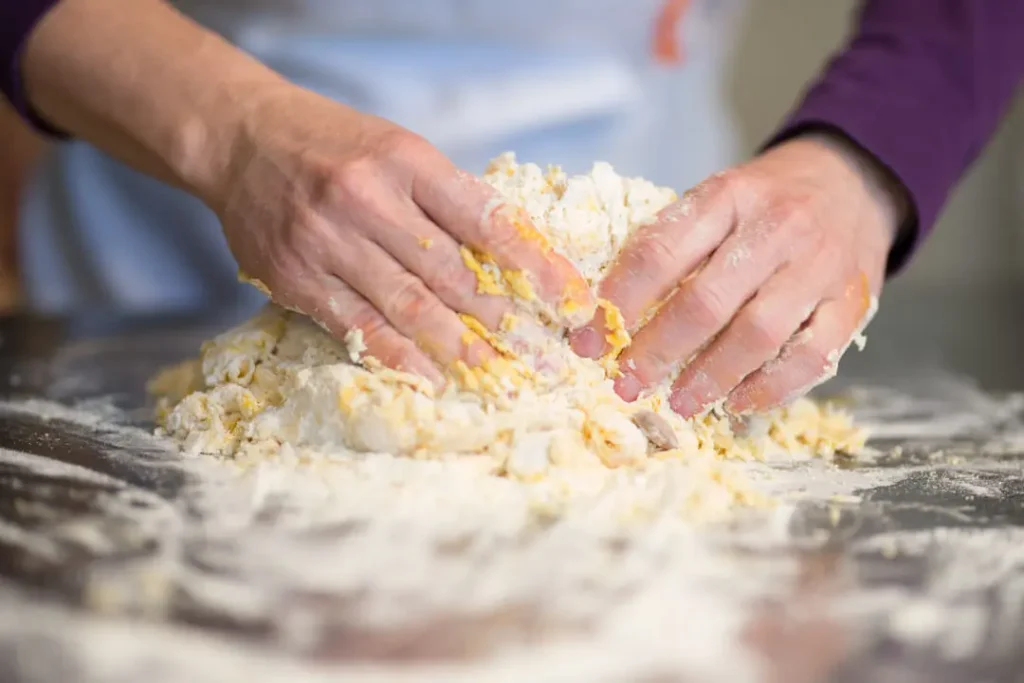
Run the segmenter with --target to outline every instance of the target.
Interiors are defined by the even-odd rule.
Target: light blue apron
[[[555,20],[538,23],[535,3],[496,3],[491,0],[350,0],[335,3],[294,0],[178,2],[180,8],[299,84],[367,112],[386,117],[425,136],[463,168],[478,173],[495,154],[513,149],[522,161],[560,163],[571,171],[585,171],[596,158],[611,161],[620,171],[682,188],[735,160],[736,152],[728,116],[718,97],[720,59],[711,50],[692,58],[687,68],[668,74],[655,71],[642,58],[658,0],[593,0],[581,9],[577,0],[550,0],[543,7],[562,7],[562,33]],[[215,307],[245,315],[265,301],[255,289],[236,282],[236,267],[214,215],[194,198],[131,170],[83,142],[57,145],[40,165],[23,199],[18,232],[26,306],[42,313],[94,309],[147,313]],[[588,34],[578,18],[600,16],[598,5],[606,5],[604,17]],[[690,22],[706,39],[709,29]],[[620,49],[607,47],[617,35]],[[565,35],[590,37],[568,42]]]

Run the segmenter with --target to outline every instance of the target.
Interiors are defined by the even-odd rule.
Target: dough
[[[467,323],[507,352],[501,362],[486,369],[462,367],[446,388],[438,392],[414,376],[386,369],[367,356],[358,330],[340,344],[309,319],[271,304],[253,319],[203,344],[200,357],[155,377],[150,390],[159,396],[159,427],[190,453],[216,454],[247,462],[284,455],[298,462],[354,462],[383,457],[391,467],[422,460],[458,461],[478,469],[482,476],[499,476],[529,484],[556,481],[560,497],[597,489],[610,473],[672,467],[684,473],[697,502],[715,493],[721,509],[757,499],[728,462],[780,457],[827,457],[839,450],[856,454],[866,437],[843,412],[804,399],[748,422],[742,434],[733,429],[734,420],[716,407],[697,419],[684,420],[667,407],[668,382],[631,405],[613,392],[614,358],[595,361],[576,357],[564,339],[565,330],[540,311],[508,321],[493,336],[469,318]],[[512,203],[524,209],[554,247],[574,262],[594,287],[627,237],[677,198],[673,192],[640,179],[620,178],[608,164],[596,163],[589,174],[570,178],[558,168],[517,163],[512,153],[494,159],[483,177]],[[519,299],[530,310],[530,283],[498,270],[484,255],[465,253],[467,263],[477,272],[481,288]],[[609,335],[618,349],[630,342],[625,329]]]

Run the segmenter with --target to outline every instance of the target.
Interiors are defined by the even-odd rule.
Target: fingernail
[[[614,388],[617,394],[624,400],[628,402],[632,402],[636,400],[643,387],[642,383],[635,377],[629,373],[624,373],[617,378],[614,383]]]
[[[704,407],[693,395],[685,391],[676,391],[671,395],[669,400],[670,406],[674,412],[686,418],[690,418],[700,413]]]
[[[701,413],[725,394],[721,390],[717,381],[700,367],[688,367],[678,378],[669,401],[674,411],[685,417],[692,417]]]
[[[748,396],[734,392],[727,400],[725,404],[726,410],[733,415],[739,417],[746,417],[752,415],[755,411],[753,410]]]
[[[598,332],[591,327],[585,327],[570,333],[570,343],[573,350],[582,357],[594,359],[599,357],[603,350],[604,344],[604,340]]]

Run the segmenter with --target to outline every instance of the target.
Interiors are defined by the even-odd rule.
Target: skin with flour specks
[[[548,246],[528,219],[494,201],[497,193],[457,169],[427,141],[389,122],[356,111],[298,87],[157,0],[139,0],[127,8],[115,0],[64,0],[43,17],[25,44],[22,68],[29,104],[49,123],[88,141],[135,168],[194,194],[216,212],[241,270],[266,287],[280,306],[309,315],[338,339],[358,328],[371,354],[386,366],[413,371],[441,385],[444,366],[485,364],[498,358],[466,315],[492,333],[508,311],[506,302],[474,287],[468,261],[502,267],[520,293],[527,291],[565,320],[583,325],[598,305],[573,264]],[[634,336],[615,388],[628,401],[677,372],[682,362],[692,358],[677,380],[670,404],[683,415],[693,415],[722,399],[736,412],[765,409],[825,372],[832,352],[842,348],[863,319],[867,303],[880,289],[884,263],[903,201],[857,164],[858,155],[831,136],[797,137],[697,187],[653,225],[635,234],[597,294],[608,303],[574,339],[577,352],[600,358],[605,343],[622,348],[626,331]],[[780,372],[761,371],[805,325],[812,341],[792,350]],[[604,330],[611,311],[623,314],[625,328]]]
[[[619,361],[626,368],[616,388],[628,401],[668,377],[675,377],[671,405],[683,415],[695,415],[720,400],[735,413],[759,412],[799,396],[833,374],[839,357],[868,322],[884,279],[886,262],[906,201],[886,177],[865,163],[853,147],[827,135],[794,139],[735,169],[714,176],[661,213],[658,221],[636,232],[601,285],[599,295],[617,305],[634,340]],[[589,358],[604,352],[602,311],[591,324],[574,333],[574,349]]]
[[[252,462],[288,453],[301,459],[346,461],[376,454],[385,462],[438,460],[474,463],[488,473],[527,484],[555,512],[639,471],[643,482],[663,475],[681,488],[670,496],[674,510],[691,519],[714,517],[759,500],[732,462],[772,458],[829,457],[837,451],[858,452],[866,436],[844,414],[805,400],[767,414],[765,429],[737,433],[729,417],[716,410],[687,420],[671,410],[667,382],[633,403],[615,393],[613,377],[619,370],[613,358],[587,359],[574,354],[566,338],[568,322],[550,319],[541,307],[533,316],[521,309],[489,339],[502,361],[485,368],[463,367],[439,390],[416,375],[388,370],[372,357],[359,335],[348,335],[344,346],[307,318],[272,306],[255,318],[204,345],[199,359],[154,381],[153,391],[164,398],[160,420],[163,429],[192,453],[214,453]],[[558,168],[517,163],[512,154],[496,158],[482,179],[544,230],[546,241],[586,276],[589,287],[596,287],[621,246],[676,198],[673,192],[643,180],[620,177],[608,164],[597,163],[589,174],[570,177]],[[477,264],[482,284],[507,294],[518,288],[518,280],[504,278],[494,264]],[[627,515],[644,514],[643,509],[627,506]]]

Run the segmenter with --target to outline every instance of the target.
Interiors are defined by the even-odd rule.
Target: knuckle
[[[729,195],[738,206],[758,206],[767,194],[764,184],[760,179],[748,172],[741,167],[728,170],[714,177],[716,184],[712,186],[718,193]]]
[[[402,336],[381,316],[368,307],[367,310],[357,315],[347,329],[357,329],[361,331],[363,340],[369,354],[388,367],[396,367],[407,365],[415,356],[417,352],[415,345],[408,339]]]
[[[661,233],[652,230],[638,239],[634,246],[630,251],[634,263],[638,270],[638,274],[646,273],[649,277],[659,273],[672,272],[679,261],[678,256]]]
[[[688,322],[703,330],[712,330],[720,328],[728,319],[729,314],[724,297],[719,290],[701,279],[698,279],[684,299],[687,314]]]
[[[386,315],[400,325],[407,325],[413,327],[418,327],[435,313],[440,303],[421,280],[410,274],[406,274],[395,285],[387,296],[385,306]]]
[[[339,164],[323,174],[318,185],[319,190],[315,189],[312,193],[312,203],[315,208],[336,203],[336,198],[340,197],[342,201],[360,206],[374,205],[377,194],[377,181],[380,174],[379,162],[367,155],[363,155]]]
[[[746,320],[742,332],[749,346],[757,350],[772,351],[780,349],[785,343],[789,336],[787,330],[778,323],[778,316],[773,314],[771,309],[765,305],[752,304],[745,316]]]
[[[778,205],[778,210],[781,215],[781,223],[790,234],[796,234],[805,235],[814,229],[816,222],[815,216],[808,198],[798,197],[790,197]]]
[[[747,194],[751,192],[753,185],[747,174],[743,173],[737,169],[729,169],[712,176],[706,182],[711,190],[725,191],[741,195]]]
[[[415,352],[415,346],[410,340],[398,333],[394,327],[375,309],[367,303],[360,306],[358,311],[354,312],[344,327],[344,331],[355,329],[359,330],[369,355],[389,367],[395,367],[397,363],[405,362],[407,356],[411,357]]]
[[[484,218],[483,232],[486,234],[486,246],[497,255],[513,257],[520,253],[522,249],[528,245],[521,235],[515,228],[514,218],[515,214],[514,209],[510,204],[504,204],[498,209],[492,212],[490,216]]]
[[[432,291],[443,301],[460,310],[466,310],[476,294],[477,282],[476,275],[460,263],[452,263],[448,262],[438,268],[431,284]]]
[[[296,212],[301,207],[310,207],[314,209],[319,209],[334,203],[339,190],[343,185],[343,165],[336,165],[319,159],[305,160],[304,176],[301,181],[291,188],[292,198]]]
[[[382,338],[386,338],[390,328],[386,320],[368,305],[363,305],[349,317],[344,326],[348,329],[355,329],[360,331],[367,346],[372,348],[379,345]]]
[[[377,143],[378,148],[386,158],[391,158],[401,160],[418,158],[425,154],[435,154],[435,148],[423,137],[406,129],[396,128],[382,134]]]
[[[823,265],[829,268],[832,278],[845,282],[849,281],[851,272],[855,270],[852,260],[853,254],[841,245],[827,239],[823,238],[817,241],[816,248],[818,259]]]

